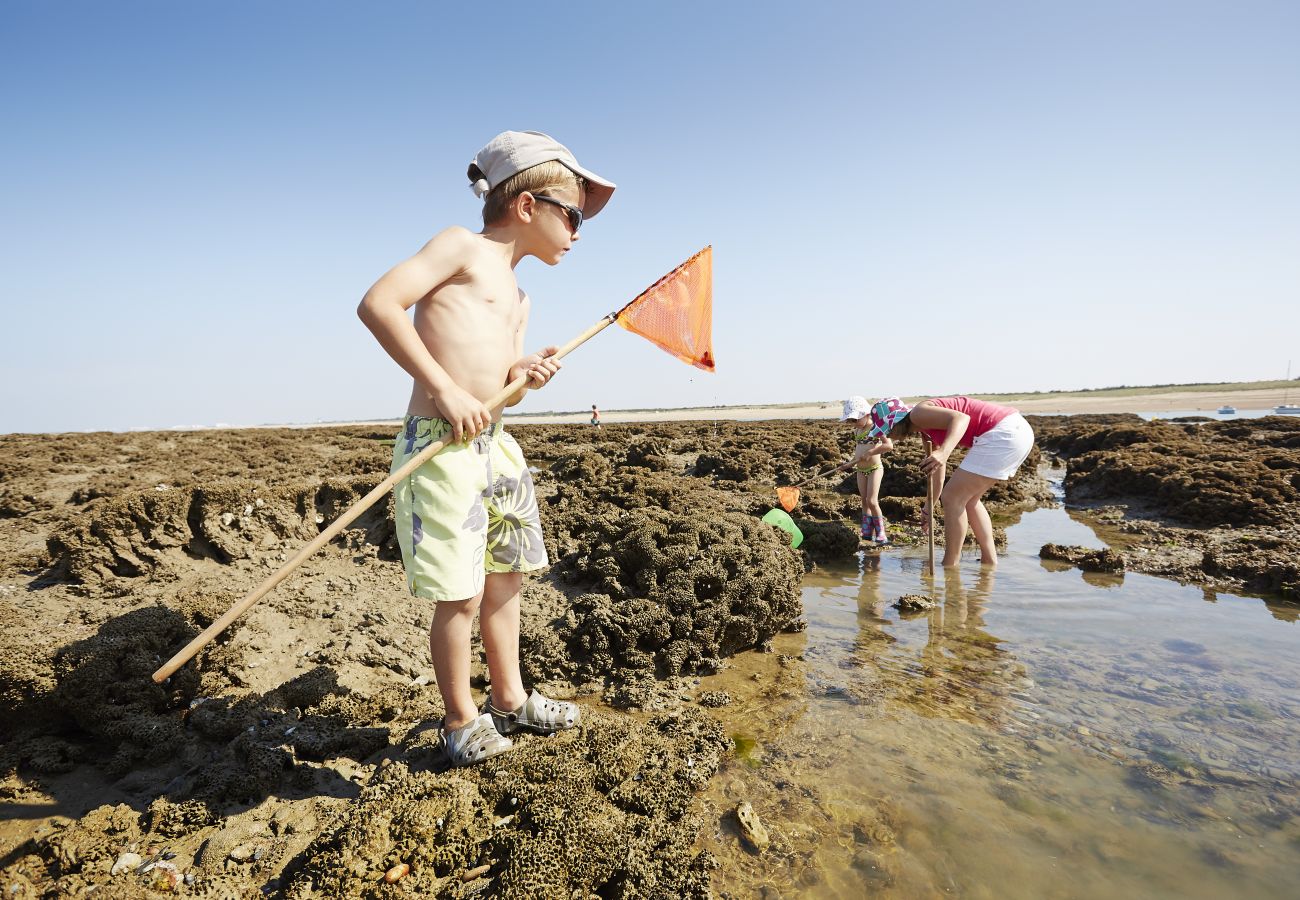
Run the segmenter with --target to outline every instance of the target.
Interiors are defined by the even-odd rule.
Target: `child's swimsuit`
[[[865,469],[862,464],[855,466],[855,471],[865,474],[868,474],[882,468],[882,464],[878,458]],[[876,442],[866,439],[871,429],[867,429],[854,434],[854,439],[859,445],[864,444],[871,444]]]
[[[532,479],[519,446],[498,421],[467,443],[451,443],[394,487],[395,524],[410,591],[422,599],[458,601],[473,598],[483,590],[486,572],[531,572],[548,565]],[[446,420],[408,415],[394,445],[391,473],[431,443],[449,436],[452,430]]]

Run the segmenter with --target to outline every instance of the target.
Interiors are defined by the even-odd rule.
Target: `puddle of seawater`
[[[1008,528],[1008,552],[995,573],[980,570],[973,554],[957,570],[927,581],[918,549],[894,549],[864,557],[852,568],[816,571],[804,581],[807,631],[778,637],[773,654],[746,653],[700,688],[729,691],[734,701],[717,711],[739,748],[711,785],[706,800],[714,819],[701,840],[723,863],[713,882],[722,894],[738,897],[968,896],[973,897],[1290,897],[1300,865],[1300,641],[1293,609],[1144,576],[1093,576],[1036,557],[1043,542],[1105,546],[1085,520],[1060,508],[1029,511]],[[762,857],[744,849],[731,810],[748,799],[771,832],[772,844]],[[940,603],[928,614],[903,619],[889,604],[903,593],[927,593]]]

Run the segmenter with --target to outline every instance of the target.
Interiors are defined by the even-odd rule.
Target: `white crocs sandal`
[[[529,694],[523,705],[512,711],[502,711],[493,707],[491,695],[483,708],[491,717],[496,729],[503,735],[522,730],[548,735],[558,731],[577,727],[581,719],[580,709],[576,704],[566,701],[551,700],[535,690]]]
[[[444,741],[453,766],[462,767],[476,764],[508,751],[513,747],[513,742],[502,734],[495,725],[492,717],[488,714],[482,714],[459,728],[449,731],[443,730]]]

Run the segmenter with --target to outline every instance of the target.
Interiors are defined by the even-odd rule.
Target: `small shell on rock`
[[[408,874],[410,870],[410,866],[405,863],[400,863],[386,871],[384,877],[384,881],[390,884],[395,883]]]
[[[154,868],[150,881],[150,885],[154,890],[167,891],[174,890],[181,879],[180,872],[174,864],[167,862],[158,862]]]
[[[113,866],[110,874],[115,876],[124,871],[132,870],[141,865],[143,861],[143,857],[136,853],[132,852],[126,852],[121,854]]]

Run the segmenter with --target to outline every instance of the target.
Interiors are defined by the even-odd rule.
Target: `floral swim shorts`
[[[471,599],[483,590],[486,573],[531,572],[549,564],[543,541],[533,482],[518,444],[497,422],[466,443],[450,444],[393,488],[396,528],[409,588],[416,597],[438,601]],[[450,435],[450,426],[442,419],[408,416],[395,441],[391,473],[433,442]]]

